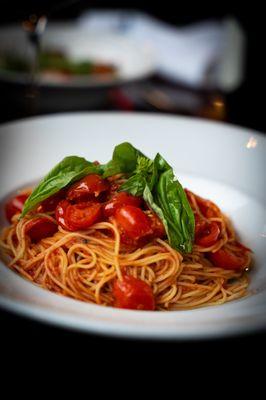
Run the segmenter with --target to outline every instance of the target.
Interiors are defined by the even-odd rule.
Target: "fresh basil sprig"
[[[88,161],[84,158],[75,156],[70,156],[65,158],[55,166],[34,190],[25,203],[21,216],[22,218],[30,211],[36,208],[40,203],[75,181],[81,179],[85,176],[94,173],[102,175],[104,178],[110,176],[120,173],[131,173],[135,170],[137,163],[137,158],[143,154],[129,143],[125,142],[116,146],[113,152],[113,156],[111,161],[104,165],[96,165],[93,163]]]
[[[81,157],[74,156],[70,156],[65,158],[60,162],[51,170],[34,190],[25,202],[23,210],[21,217],[25,216],[28,212],[32,210],[39,204],[43,201],[56,193],[68,185],[80,179],[89,174],[94,173],[102,173],[102,167],[88,161]]]
[[[125,183],[120,186],[119,191],[125,191],[130,193],[135,196],[142,196],[143,194],[144,189],[150,176],[153,172],[153,161],[146,157],[146,156],[140,155],[142,156],[138,156],[137,161],[136,167],[134,173],[129,177]]]
[[[128,142],[124,142],[116,146],[113,152],[112,160],[107,163],[104,167],[103,177],[105,178],[121,173],[132,173],[136,168],[137,164],[137,160],[139,156],[143,156],[143,154]]]
[[[126,191],[134,195],[142,196],[144,199],[159,217],[163,223],[171,246],[176,249],[183,252],[191,252],[194,238],[194,215],[188,201],[184,190],[178,180],[175,180],[173,170],[163,157],[158,153],[153,162],[146,158],[146,162],[143,161],[143,157],[138,158],[136,169],[129,179],[120,187],[119,191]]]
[[[67,157],[54,167],[35,189],[25,203],[21,217],[25,216],[28,212],[36,208],[40,203],[64,188],[87,175],[95,173],[101,175],[105,178],[120,173],[126,174],[128,178],[126,182],[120,187],[119,191],[125,191],[137,196],[142,196],[144,199],[159,217],[163,223],[171,246],[176,249],[183,252],[191,252],[194,236],[194,216],[183,188],[179,182],[175,180],[173,170],[170,166],[158,152],[154,160],[151,160],[129,143],[125,142],[115,147],[111,161],[104,165],[97,165],[88,161],[81,157],[73,156]]]

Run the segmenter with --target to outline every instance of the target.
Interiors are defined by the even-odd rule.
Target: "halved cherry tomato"
[[[219,236],[220,232],[220,228],[216,222],[212,222],[208,223],[204,221],[205,222],[199,230],[197,227],[197,232],[195,236],[195,243],[200,246],[204,247],[208,247],[213,245],[217,240]]]
[[[118,226],[120,226],[125,234],[131,238],[136,239],[152,234],[151,222],[147,216],[140,208],[130,205],[126,205],[116,210],[115,215],[115,219],[117,222]]]
[[[164,226],[160,219],[154,212],[148,214],[148,217],[151,223],[152,235],[155,238],[163,238],[166,234]]]
[[[115,214],[116,210],[121,207],[126,205],[130,205],[138,207],[141,205],[141,199],[126,192],[121,192],[116,194],[105,204],[104,209],[104,213],[105,217],[109,217]]]
[[[110,185],[108,181],[95,174],[92,174],[85,177],[79,181],[75,183],[68,189],[67,194],[67,199],[73,201],[83,201],[94,197],[98,197],[100,193],[108,190]]]
[[[10,199],[5,206],[5,212],[7,220],[11,223],[12,218],[14,215],[22,212],[23,208],[25,202],[29,196],[28,194],[20,194]]]
[[[100,220],[102,214],[101,210],[102,206],[100,203],[90,202],[84,202],[77,204],[73,205],[66,200],[62,200],[58,205],[56,209],[56,219],[59,224],[65,229],[71,231],[84,230],[88,228],[92,225]]]
[[[71,226],[67,218],[67,212],[68,206],[69,208],[71,204],[66,200],[61,200],[63,201],[59,202],[56,208],[55,215],[56,219],[58,224],[65,229],[70,231],[74,231],[75,230],[73,226]]]
[[[41,203],[38,208],[38,212],[50,212],[55,210],[58,204],[65,196],[66,192],[65,190],[62,190],[48,198]]]
[[[142,310],[155,310],[155,302],[152,290],[150,286],[145,282],[141,280],[128,275],[123,275],[123,280],[116,280],[113,286],[113,293],[115,300],[115,307],[127,309]]]
[[[56,233],[58,229],[58,228],[57,224],[48,218],[44,217],[41,217],[30,220],[27,224],[25,228],[25,233],[30,237],[31,241],[36,242],[37,242],[44,238],[49,237]]]
[[[214,253],[210,253],[209,252],[208,257],[213,264],[217,267],[225,269],[241,270],[245,268],[247,265],[247,252],[249,251],[245,251],[240,247],[239,246],[239,251],[233,252],[226,248],[222,248],[217,251]]]

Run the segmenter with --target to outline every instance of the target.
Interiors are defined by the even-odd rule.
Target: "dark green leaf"
[[[135,196],[142,196],[143,194],[144,189],[146,185],[146,180],[144,176],[140,174],[136,174],[129,178],[125,183],[120,186],[119,191],[125,191]]]
[[[153,168],[153,161],[148,158],[144,156],[139,156],[138,155],[136,168],[133,174],[119,189],[119,191],[125,191],[133,195],[138,196],[142,196],[143,192]]]
[[[89,174],[94,173],[101,173],[101,166],[97,166],[81,157],[74,156],[70,156],[65,158],[52,169],[34,190],[30,196],[25,203],[22,214],[22,218],[25,215],[43,201],[68,185],[80,179]]]
[[[116,174],[123,173],[131,173],[136,170],[138,156],[143,156],[143,154],[128,142],[124,142],[116,146],[114,150],[112,160],[106,164],[103,176],[105,178]]]
[[[174,179],[173,171],[171,167],[158,152],[153,162],[145,157],[138,157],[137,164],[134,174],[120,187],[120,191],[127,191],[133,195],[142,196],[149,205],[156,213],[162,221],[165,227],[169,242],[172,247],[183,252],[190,252],[192,249],[192,243],[194,236],[194,216],[184,191],[180,183]]]
[[[174,180],[174,175],[172,169],[169,170],[162,173],[156,186],[154,200],[161,209],[167,221],[168,227],[168,236],[171,246],[184,252],[191,252],[194,236],[194,216],[184,191],[180,183],[176,180]]]
[[[153,163],[152,170],[152,174],[149,181],[149,186],[151,191],[158,180],[159,174],[172,168],[170,166],[159,153],[157,153]]]

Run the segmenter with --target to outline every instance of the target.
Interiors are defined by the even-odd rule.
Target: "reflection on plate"
[[[265,140],[262,135],[244,129],[192,119],[149,115],[91,114],[81,114],[36,118],[3,126],[0,131],[1,149],[0,159],[1,181],[0,195],[2,199],[18,188],[41,177],[54,164],[66,155],[79,154],[89,159],[94,159],[96,153],[102,162],[106,162],[114,145],[125,140],[129,141],[152,157],[158,150],[167,157],[183,185],[221,205],[222,209],[232,218],[234,225],[245,243],[254,250],[255,267],[251,274],[250,296],[224,305],[188,311],[175,311],[167,313],[156,313],[105,308],[61,297],[43,290],[23,280],[1,264],[0,273],[0,303],[8,309],[45,321],[85,331],[105,334],[138,337],[168,338],[179,339],[230,335],[265,328],[266,272],[264,257],[265,234],[264,229],[264,211],[263,171]],[[20,175],[14,168],[14,159],[20,167]]]

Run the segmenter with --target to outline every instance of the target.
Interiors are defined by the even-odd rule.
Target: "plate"
[[[176,175],[184,186],[215,201],[232,219],[235,226],[244,242],[254,250],[255,267],[251,273],[250,295],[242,299],[223,305],[186,311],[158,312],[151,312],[124,310],[83,303],[51,293],[34,285],[17,275],[0,263],[0,305],[10,311],[49,323],[87,332],[125,337],[159,339],[193,339],[229,336],[244,333],[259,331],[266,328],[266,280],[265,243],[266,239],[265,222],[265,153],[266,141],[263,135],[254,131],[229,125],[190,118],[134,113],[72,113],[33,118],[3,125],[0,129],[0,167],[1,175],[0,198],[3,199],[18,188],[38,180],[56,163],[65,156],[75,154],[94,160],[105,162],[110,158],[113,147],[123,141],[129,141],[149,156],[153,156],[159,151],[174,166]]]
[[[50,50],[59,50],[66,54],[70,59],[79,60],[89,59],[96,62],[104,62],[112,64],[117,68],[117,72],[116,76],[105,80],[93,77],[74,77],[66,82],[58,79],[40,78],[39,83],[39,87],[50,88],[92,88],[99,87],[104,88],[146,78],[154,72],[155,68],[155,61],[154,56],[150,48],[145,45],[141,46],[133,41],[118,34],[100,33],[89,32],[69,23],[48,23],[42,39],[42,48]],[[0,28],[0,52],[6,53],[17,54],[24,58],[28,59],[32,56],[32,52],[28,42],[26,34],[20,26],[11,26]],[[29,73],[0,71],[0,81],[20,84],[24,85],[29,84],[30,78]]]

